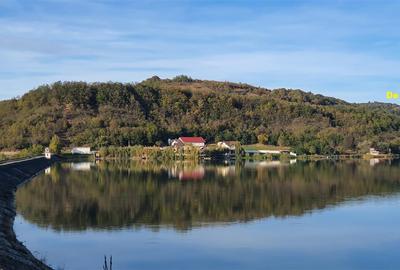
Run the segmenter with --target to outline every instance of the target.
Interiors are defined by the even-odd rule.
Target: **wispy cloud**
[[[380,3],[373,1],[338,1],[323,2],[317,1],[150,1],[64,0],[7,0],[0,3],[0,99],[17,96],[42,83],[50,83],[57,80],[120,81],[138,81],[155,74],[164,77],[172,76],[182,73],[205,79],[229,80],[246,82],[272,88],[277,87],[301,88],[353,101],[384,100],[385,91],[399,84],[400,56],[398,50],[400,35],[397,30],[400,20],[395,11],[400,7],[400,1]]]

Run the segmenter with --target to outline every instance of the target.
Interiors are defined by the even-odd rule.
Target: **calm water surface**
[[[135,269],[400,269],[400,192],[400,161],[338,161],[288,163],[270,162],[222,165],[180,163],[176,164],[164,164],[125,162],[75,163],[59,163],[18,189],[16,201],[18,214],[15,223],[16,234],[38,258],[43,258],[57,269],[102,269],[103,255],[113,255],[113,270]]]

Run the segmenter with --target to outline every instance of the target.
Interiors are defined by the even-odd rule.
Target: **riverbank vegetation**
[[[49,85],[43,85],[19,98],[0,102],[0,149],[22,149],[37,145],[48,145],[55,134],[59,137],[61,146],[66,147],[86,145],[98,149],[102,147],[139,145],[148,146],[166,146],[169,138],[181,136],[202,136],[209,142],[216,142],[222,140],[236,140],[244,144],[252,144],[257,143],[288,147],[298,154],[326,155],[366,153],[371,146],[382,152],[399,153],[400,106],[380,103],[355,104],[329,97],[304,92],[300,90],[281,89],[271,90],[238,83],[194,80],[186,76],[179,76],[173,79],[160,80],[157,76],[136,84],[110,83],[60,82]]]
[[[154,160],[165,161],[170,160],[193,159],[199,159],[199,149],[195,148],[187,148],[184,154],[183,149],[177,150],[171,147],[163,147],[165,148],[157,147],[134,146],[128,147],[104,147],[100,148],[99,155],[100,158],[111,159],[141,159]]]
[[[42,155],[44,151],[44,147],[42,145],[38,145],[36,144],[24,149],[23,149],[19,151],[4,152],[0,152],[0,161],[25,158],[32,157],[40,155]]]
[[[395,154],[381,154],[377,156],[368,154],[363,155],[359,154],[335,155],[298,155],[294,156],[289,153],[290,147],[281,147],[262,145],[258,144],[252,145],[243,145],[237,144],[235,150],[230,150],[207,145],[203,150],[195,147],[176,148],[170,147],[148,147],[142,146],[120,147],[110,146],[112,147],[101,147],[96,158],[105,159],[132,160],[139,160],[162,161],[164,162],[184,160],[192,161],[203,160],[288,160],[292,159],[307,160],[311,161],[315,160],[332,159],[338,160],[343,159],[374,159],[372,158],[388,159],[399,158],[400,156]],[[274,150],[285,151],[280,153],[258,153],[250,154],[245,152],[249,150]]]
[[[150,147],[142,146],[120,147],[116,147],[112,146],[110,147],[104,147],[100,148],[97,156],[101,159],[138,160],[164,161],[185,160],[198,160],[206,156],[210,158],[217,154],[216,150],[211,150],[206,148],[204,151],[194,147],[187,147],[179,149],[176,149],[172,147]],[[220,151],[223,153],[226,151]]]

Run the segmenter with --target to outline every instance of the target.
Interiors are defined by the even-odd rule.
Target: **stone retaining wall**
[[[50,160],[46,159],[43,157],[39,157],[20,161],[12,162],[0,165],[0,270],[50,270],[51,268],[39,260],[35,258],[32,254],[22,243],[18,241],[14,232],[13,227],[14,219],[16,214],[15,205],[15,192],[18,186],[29,180],[43,170],[52,165],[59,158],[55,157]]]

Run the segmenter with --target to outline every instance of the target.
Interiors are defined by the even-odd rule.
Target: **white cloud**
[[[237,5],[220,5],[213,3],[193,6],[188,2],[169,2],[135,3],[124,1],[117,5],[110,1],[40,0],[35,5],[30,2],[8,0],[1,3],[6,10],[5,15],[0,15],[0,59],[0,98],[12,97],[38,85],[56,80],[82,80],[95,81],[118,80],[123,81],[142,80],[151,75],[172,76],[181,73],[203,78],[248,82],[269,87],[286,87],[301,88],[353,100],[348,90],[356,88],[368,92],[361,100],[377,98],[373,88],[385,88],[400,76],[400,55],[396,52],[400,37],[394,30],[399,21],[398,16],[393,16],[389,5],[383,6],[344,8],[339,5],[302,5],[287,7],[257,7]]]

